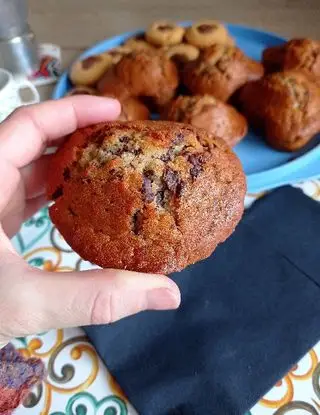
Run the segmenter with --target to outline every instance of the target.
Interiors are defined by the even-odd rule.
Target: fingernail
[[[159,288],[151,290],[147,294],[147,303],[148,309],[159,310],[166,310],[175,309],[179,307],[180,303],[180,293],[177,287],[172,289],[166,288]]]

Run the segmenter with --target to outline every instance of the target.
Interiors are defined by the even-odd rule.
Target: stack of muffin
[[[309,40],[293,40],[280,47],[269,48],[265,50],[262,63],[250,59],[235,45],[226,27],[218,22],[210,20],[197,22],[188,28],[184,28],[172,22],[162,21],[153,23],[146,32],[134,38],[130,38],[120,47],[75,63],[71,68],[70,77],[74,87],[69,94],[93,94],[116,97],[122,104],[121,120],[144,120],[150,118],[151,113],[160,113],[161,119],[181,122],[204,128],[215,135],[221,137],[232,147],[246,135],[248,128],[246,117],[253,126],[263,130],[268,143],[277,149],[293,151],[302,147],[316,134],[320,131],[320,88],[316,77],[320,75],[320,42]],[[239,112],[231,103],[238,106]]]

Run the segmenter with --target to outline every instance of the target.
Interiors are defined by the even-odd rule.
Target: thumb
[[[180,303],[180,293],[176,283],[164,276],[117,270],[98,270],[64,273],[49,273],[37,270],[32,270],[34,281],[37,287],[38,302],[41,326],[39,330],[96,324],[107,324],[144,310],[164,310],[177,308]]]

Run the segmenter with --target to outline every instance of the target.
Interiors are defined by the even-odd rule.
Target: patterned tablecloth
[[[137,413],[130,404],[97,355],[81,329],[56,330],[25,338],[16,339],[13,344],[26,356],[40,357],[44,361],[47,368],[47,376],[44,382],[33,390],[21,406],[16,411],[16,415],[124,415]],[[320,342],[280,381],[247,415],[280,415],[289,413],[295,415],[311,414],[315,415],[320,413]],[[45,207],[24,224],[20,232],[14,239],[15,247],[29,264],[48,271],[62,272],[89,269],[91,265],[82,260],[69,248],[50,221]],[[320,180],[308,182],[298,185],[311,197],[320,201]],[[261,195],[248,195],[246,201],[247,207]]]

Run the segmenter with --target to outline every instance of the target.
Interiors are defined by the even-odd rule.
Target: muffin
[[[184,85],[194,94],[210,94],[223,101],[227,101],[233,93],[246,83],[250,81],[256,80],[262,77],[264,72],[263,67],[261,64],[249,58],[238,48],[233,46],[221,45],[216,44],[204,50],[197,61],[190,63],[186,68],[183,75]]]
[[[289,151],[294,151],[298,150],[307,144],[316,134],[320,132],[320,88],[314,80],[313,76],[301,71],[294,70],[271,74],[258,81],[250,83],[244,86],[239,95],[240,104],[244,113],[252,124],[264,131],[267,142],[273,147],[280,150]]]
[[[190,124],[196,127],[203,127],[214,136],[222,137],[231,147],[235,145],[247,134],[248,128],[246,120],[235,108],[209,95],[180,96],[171,103],[163,117],[168,120]]]
[[[214,249],[230,235],[242,216],[246,189],[245,177],[239,160],[222,139],[215,138],[202,129],[172,122],[150,121],[104,123],[78,130],[65,142],[52,159],[47,187],[48,198],[55,202],[49,209],[51,219],[71,247],[85,259],[102,267],[166,274],[181,270],[187,266],[211,255]]]
[[[165,55],[148,51],[137,51],[123,57],[117,65],[115,69],[118,78],[121,83],[129,89],[132,96],[141,97],[146,97],[153,100],[156,105],[161,107],[169,102],[173,98],[176,89],[179,83],[178,72],[175,64]]]
[[[106,70],[112,65],[112,61],[111,57],[105,54],[98,55],[94,55],[84,59],[76,61],[71,67],[69,76],[72,83],[77,86],[94,86]]]
[[[229,44],[230,41],[228,31],[224,25],[217,21],[213,20],[205,20],[196,22],[189,27],[186,31],[186,41],[190,44],[199,48],[206,48],[215,44]]]
[[[174,63],[167,57],[162,54],[148,51],[133,51],[132,53],[123,57],[118,64],[108,70],[100,80],[97,86],[98,91],[104,95],[115,95],[121,100],[130,96],[139,97],[145,99],[159,107],[161,107],[169,102],[174,95],[179,82],[177,69]]]
[[[272,47],[265,49],[263,53],[263,63],[267,72],[276,72],[286,70],[292,70],[296,69],[305,71],[318,77],[320,77],[320,41],[309,39],[293,39],[284,44],[284,45]]]
[[[114,97],[118,99],[122,102],[132,96],[132,94],[130,90],[130,86],[125,84],[121,81],[117,75],[116,65],[112,65],[104,74],[100,79],[96,86],[99,93],[104,96],[110,96]]]
[[[147,120],[148,120],[150,116],[150,112],[146,105],[143,104],[139,99],[132,97],[125,99],[122,103],[121,101],[122,110],[118,120],[124,121]]]

